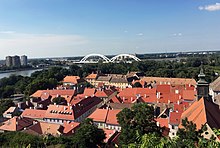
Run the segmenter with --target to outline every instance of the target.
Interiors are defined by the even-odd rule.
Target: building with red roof
[[[20,116],[18,116],[20,117],[16,116],[12,118],[2,123],[4,124],[1,126],[0,127],[0,131],[4,132],[5,131],[21,131],[30,126],[34,124],[33,123],[36,121],[34,120],[33,119]]]
[[[34,119],[37,120],[43,120],[45,116],[46,110],[32,109],[26,109],[22,112],[21,116]]]
[[[156,94],[156,88],[151,88],[153,89],[149,88],[126,88],[119,92],[120,93],[116,96],[119,96],[123,103],[133,103],[137,102],[138,99],[147,100],[147,99],[151,100],[155,100]],[[152,97],[154,98],[149,98]]]
[[[74,121],[79,122],[81,121],[93,112],[97,107],[102,102],[100,98],[93,96],[95,97],[77,98],[73,98],[69,105],[49,105],[47,110],[45,114],[44,120],[48,122],[61,123],[62,123],[65,121]]]
[[[56,137],[63,135],[65,135],[65,136],[74,134],[78,127],[79,127],[80,123],[76,122],[65,122],[62,124],[51,123],[39,121],[35,121],[33,125],[23,130],[23,132],[30,134],[39,136],[42,135],[52,135]]]
[[[35,93],[31,95],[32,99],[32,102],[35,102],[39,104],[46,104],[42,102],[46,100],[50,100],[46,103],[50,103],[46,105],[49,105],[53,99],[57,97],[64,97],[68,104],[72,99],[74,95],[75,96],[76,95],[76,91],[72,89],[64,90],[52,89],[54,90],[39,90],[35,92]]]
[[[112,110],[108,108],[109,109],[97,109],[87,118],[93,119],[94,123],[99,127],[97,128],[108,129],[116,130],[120,131],[121,129],[121,128],[118,122],[117,121],[117,117],[116,115],[122,110],[118,109],[114,109]]]

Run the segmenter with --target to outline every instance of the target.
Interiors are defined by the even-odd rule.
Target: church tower
[[[199,79],[197,83],[197,100],[201,99],[203,97],[204,99],[211,100],[209,96],[209,84],[205,79],[205,73],[204,75],[202,64],[201,67],[200,74],[198,76]]]

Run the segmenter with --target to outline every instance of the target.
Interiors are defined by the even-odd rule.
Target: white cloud
[[[198,9],[201,10],[212,11],[216,11],[220,10],[220,3],[215,3],[217,4],[203,6],[199,6]]]
[[[173,36],[182,36],[182,33],[174,33]]]
[[[143,36],[145,34],[141,33],[136,34],[139,36]]]
[[[16,32],[12,31],[0,31],[0,34],[14,34]]]

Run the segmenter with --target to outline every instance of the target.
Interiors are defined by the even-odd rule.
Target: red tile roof
[[[117,120],[117,116],[116,115],[122,110],[109,110],[106,121],[107,124],[119,125],[119,124]]]
[[[98,75],[97,74],[93,74],[93,73],[89,75],[85,78],[88,79],[96,79]]]
[[[195,86],[196,85],[196,81],[194,79],[180,78],[171,78],[155,77],[144,77],[142,78],[141,79],[141,80],[146,81],[148,83],[150,83],[156,81],[157,84],[164,84],[179,85],[186,85],[190,84]]]
[[[70,83],[77,84],[79,79],[81,78],[78,76],[66,76],[63,81],[65,83]]]
[[[157,85],[156,88],[158,92],[165,93],[170,93],[171,91],[171,85],[165,84],[161,84],[163,85]]]
[[[181,118],[182,112],[170,112],[169,123],[170,124],[175,125],[179,125],[181,121]]]
[[[157,96],[156,95],[156,90],[154,87],[153,89],[147,88],[127,88],[123,89],[121,92],[120,91],[118,95],[124,103],[131,103],[135,102],[137,98],[142,98],[140,97],[146,98],[153,95]]]
[[[45,115],[46,111],[47,110],[43,110],[31,109],[25,109],[21,115],[24,117],[26,117],[34,119],[43,119]]]
[[[32,125],[34,120],[33,119],[20,116],[20,117],[15,116],[15,117],[12,118],[4,122],[2,126],[0,126],[0,130],[7,131],[20,131],[27,127],[31,126]]]
[[[166,128],[170,127],[168,125],[168,120],[170,119],[166,118],[156,118],[158,119],[154,119],[158,122],[159,122],[160,127],[168,127]]]
[[[60,134],[59,130],[61,127],[61,125],[60,124],[50,123],[44,122],[40,121],[42,122],[35,122],[34,125],[29,127],[28,129],[24,130],[24,132],[35,135],[50,135],[48,134],[55,136],[59,136],[61,133]]]
[[[72,106],[60,105],[49,105],[47,110],[45,114],[45,118],[57,119],[68,120],[73,120],[75,119],[74,112]]]
[[[99,97],[103,97],[107,98],[108,96],[104,91],[98,90],[97,90],[95,94],[95,96]]]
[[[119,125],[117,121],[117,117],[115,116],[122,110],[120,109],[112,109],[114,110],[108,109],[97,109],[87,118],[90,118],[97,122],[103,122],[108,124]]]
[[[181,99],[181,95],[180,94],[170,93],[166,93],[168,94],[164,94],[160,95],[159,102],[162,103],[177,103],[179,99],[180,100]]]
[[[73,134],[78,127],[79,127],[80,123],[76,122],[64,122],[63,125],[64,128],[62,132],[63,134],[68,135]]]
[[[207,123],[211,128],[215,128],[219,129],[220,127],[220,113],[219,106],[210,101],[206,100],[208,99],[201,98],[199,101],[195,101],[186,111],[184,111],[181,117],[183,119],[188,118],[188,120],[193,122],[197,127],[197,129],[201,129],[202,125],[206,124]],[[180,127],[182,127],[181,125]]]
[[[52,90],[39,90],[35,92],[35,93],[31,95],[31,97],[35,97],[40,98],[44,100],[44,99],[48,99],[50,95],[53,98],[51,99],[58,97],[58,96],[63,97],[65,98],[68,103],[72,100],[71,99],[75,94],[76,93],[75,90],[71,89],[65,90],[59,90],[56,89]]]
[[[83,96],[93,96],[94,95],[96,90],[94,89],[96,88],[85,88],[84,93],[83,91]]]
[[[186,110],[189,106],[189,103],[187,102],[182,102],[178,104],[176,102],[174,105],[174,111],[182,112]]]
[[[108,113],[108,109],[97,109],[87,118],[90,118],[94,120],[92,121],[101,122],[105,122],[106,120],[107,115]]]
[[[196,91],[192,90],[183,90],[183,95],[182,96],[184,100],[194,101],[196,98]]]

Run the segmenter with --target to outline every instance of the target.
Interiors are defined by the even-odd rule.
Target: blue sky
[[[128,53],[132,54],[137,53],[149,53],[162,52],[185,51],[210,50],[220,50],[220,0],[128,0],[0,0],[0,59],[4,59],[5,55],[25,54],[31,57],[55,57],[85,55],[90,53],[111,54]]]

